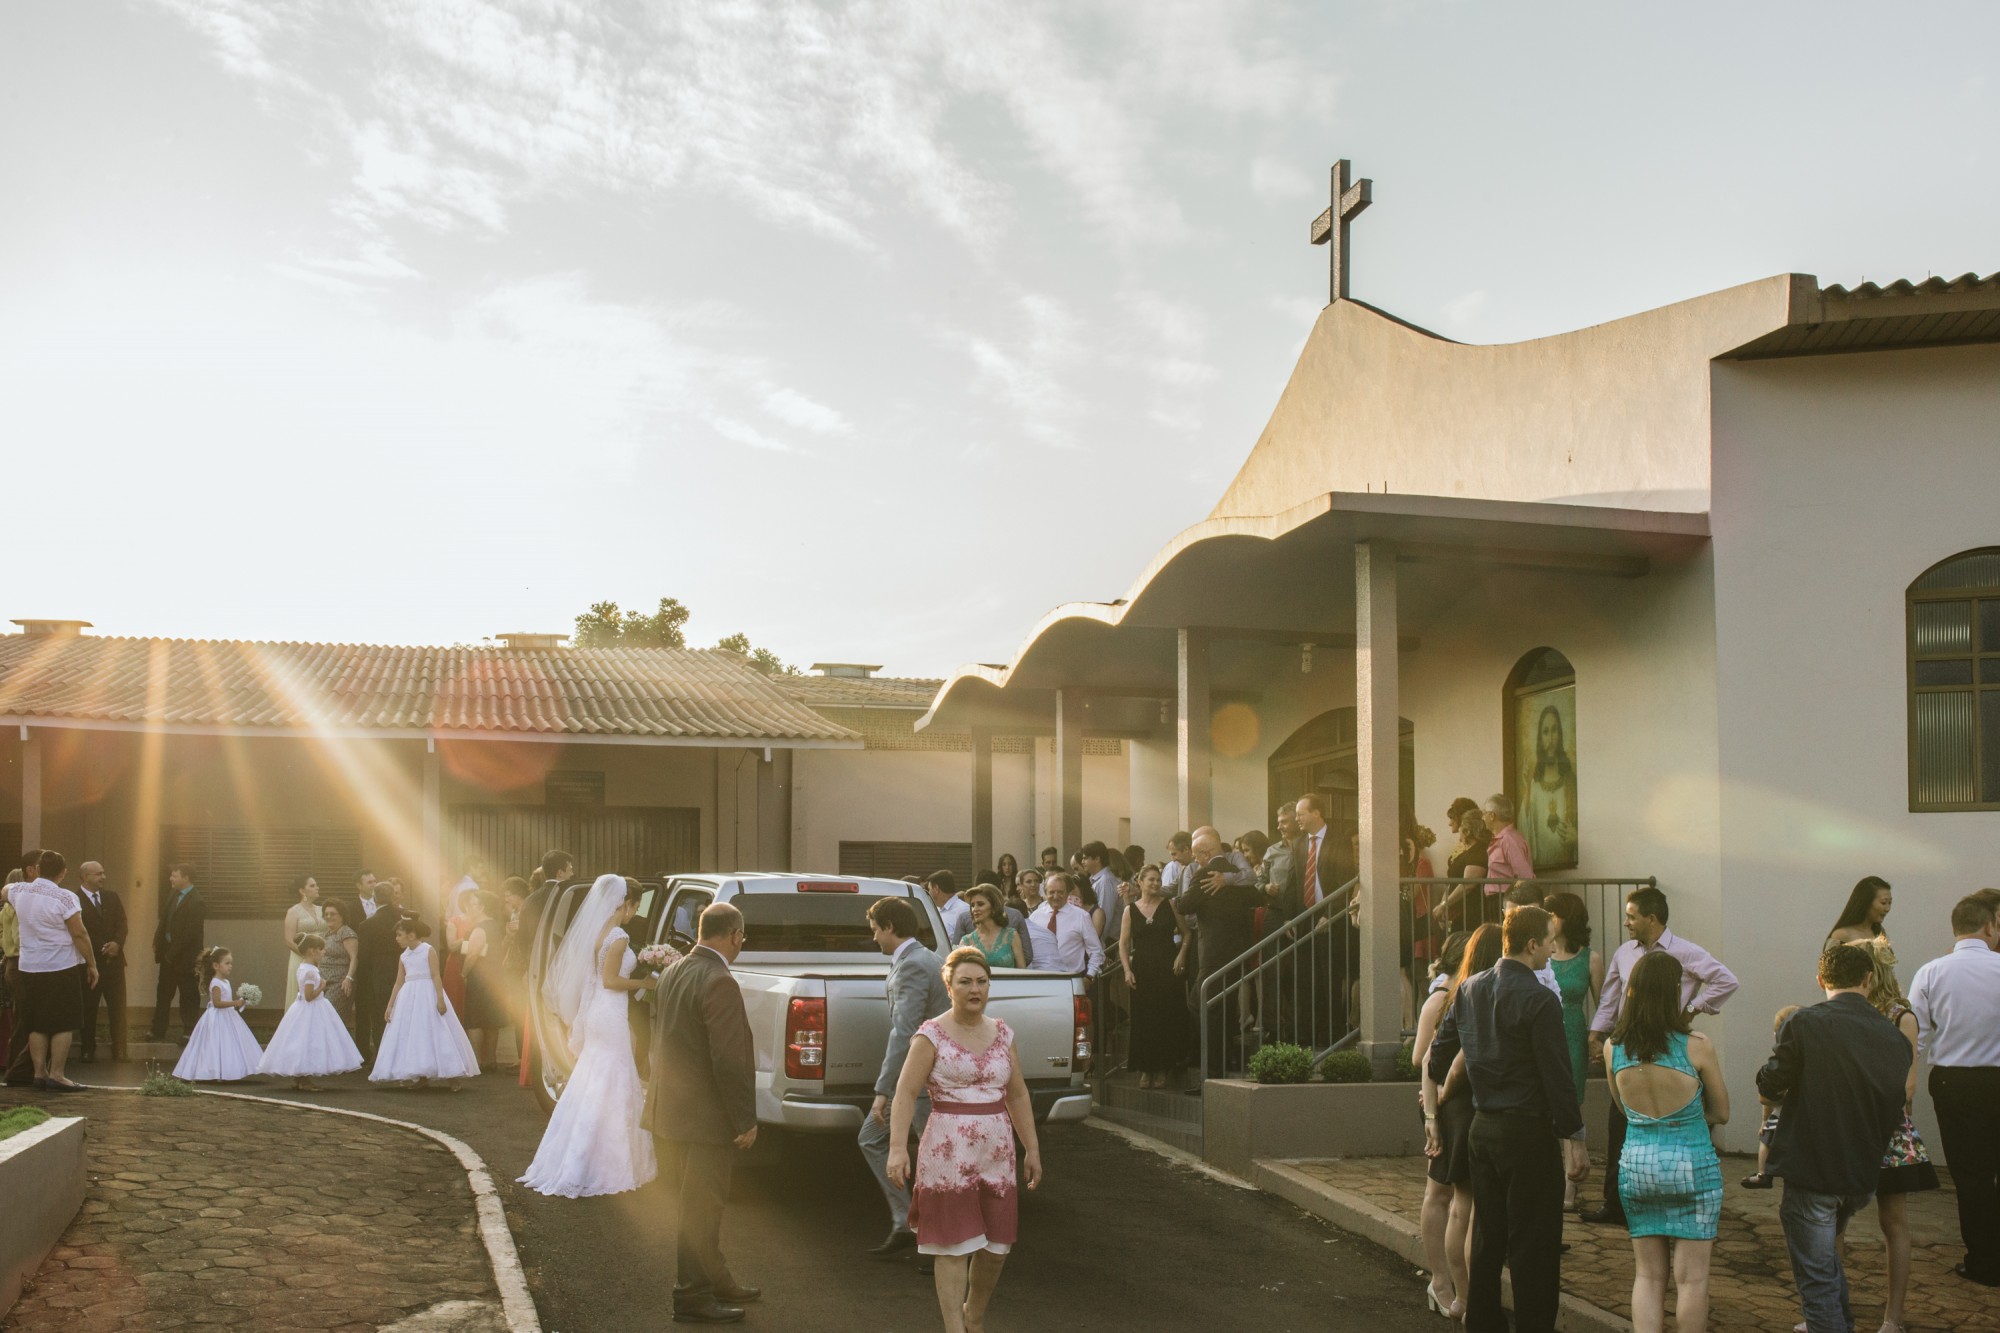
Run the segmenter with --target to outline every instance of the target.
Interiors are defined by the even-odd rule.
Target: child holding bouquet
[[[258,1072],[262,1051],[240,1011],[262,998],[256,987],[246,985],[240,995],[232,991],[233,956],[226,947],[216,946],[205,951],[199,958],[207,1004],[173,1071],[175,1077],[189,1081],[228,1082],[241,1080]]]

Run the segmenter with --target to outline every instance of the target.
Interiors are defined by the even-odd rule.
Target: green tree
[[[752,667],[767,675],[800,675],[798,667],[785,664],[772,650],[753,647],[746,634],[739,632],[722,638],[716,645],[718,649],[734,652],[747,658]]]
[[[572,641],[575,647],[650,646],[685,648],[684,626],[691,612],[676,599],[663,596],[655,612],[621,611],[615,600],[593,603],[587,612],[577,617]]]

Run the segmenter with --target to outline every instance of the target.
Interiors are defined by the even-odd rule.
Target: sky
[[[908,676],[1009,657],[1042,614],[1064,601],[1120,597],[1157,549],[1206,515],[1256,439],[1326,295],[1326,253],[1306,241],[1337,156],[1374,181],[1374,206],[1354,224],[1353,295],[1452,338],[1501,343],[1569,330],[1788,270],[1847,284],[2000,269],[1993,49],[2000,7],[1989,4],[1250,3],[1245,0],[602,3],[514,0],[16,0],[0,9],[0,432],[7,485],[43,530],[0,563],[0,616],[88,618],[98,633],[388,643],[475,643],[505,630],[562,631],[593,601],[686,603],[694,645],[740,631],[792,662],[867,661]]]

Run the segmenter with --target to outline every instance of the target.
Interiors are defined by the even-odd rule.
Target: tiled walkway
[[[66,1096],[51,1110],[87,1118],[90,1183],[78,1216],[5,1321],[7,1329],[102,1333],[211,1326],[298,1330],[361,1330],[382,1327],[448,1300],[498,1305],[493,1273],[475,1227],[474,1205],[464,1172],[444,1148],[404,1130],[349,1118],[208,1097],[156,1098],[106,1090]],[[26,1099],[10,1090],[8,1105]]]
[[[1736,1182],[1753,1167],[1747,1158],[1724,1160],[1726,1185],[1722,1225],[1711,1263],[1711,1330],[1789,1330],[1800,1317],[1778,1214],[1782,1187],[1769,1191],[1745,1191]],[[1948,1189],[1912,1196],[1913,1269],[1904,1321],[1911,1332],[2000,1330],[2000,1291],[1971,1284],[1951,1272],[1963,1253],[1958,1238],[1954,1195]],[[1564,1232],[1571,1249],[1562,1259],[1565,1291],[1629,1319],[1633,1267],[1630,1240],[1620,1227],[1587,1224],[1571,1215]],[[1423,1193],[1422,1163],[1416,1159],[1352,1159],[1288,1163],[1294,1168],[1394,1214],[1415,1226]],[[1879,1322],[1886,1278],[1881,1235],[1872,1209],[1856,1219],[1849,1233],[1845,1262],[1853,1288],[1857,1329],[1874,1330]],[[1602,1165],[1598,1162],[1584,1188],[1591,1203],[1602,1193]]]

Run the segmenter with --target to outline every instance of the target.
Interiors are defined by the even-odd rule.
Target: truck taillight
[[[1074,999],[1074,1030],[1072,1054],[1072,1070],[1083,1071],[1088,1069],[1092,1053],[1091,1035],[1092,1005],[1088,997],[1078,994]]]
[[[826,1022],[826,1001],[822,998],[796,997],[789,1001],[786,1031],[785,1068],[787,1077],[793,1079],[824,1079]]]

